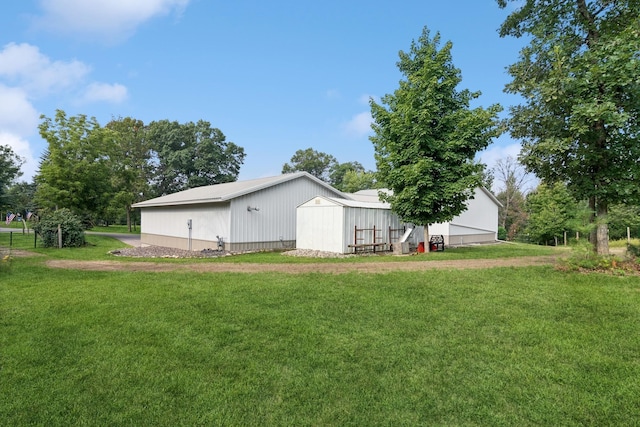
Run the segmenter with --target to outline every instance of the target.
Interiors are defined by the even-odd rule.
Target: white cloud
[[[19,155],[27,159],[21,170],[25,173],[21,179],[31,180],[37,169],[38,163],[33,156],[32,146],[29,140],[32,135],[36,134],[40,116],[34,103],[58,94],[83,94],[80,102],[120,102],[127,98],[127,88],[120,84],[110,84],[97,82],[87,85],[86,81],[91,69],[88,65],[76,60],[68,61],[53,60],[41,53],[38,47],[25,43],[21,44],[9,43],[0,50],[0,144],[9,146]]]
[[[510,157],[517,159],[521,149],[521,145],[518,143],[514,143],[506,145],[499,145],[493,144],[488,148],[480,153],[479,152],[480,161],[485,164],[486,164],[488,168],[493,168],[498,160],[503,159]]]
[[[67,88],[76,84],[84,78],[90,71],[90,67],[78,60],[66,61],[53,61],[39,51],[38,47],[25,43],[20,44],[8,43],[0,53],[0,77],[27,90],[31,94],[38,95]]]
[[[366,111],[358,114],[352,117],[350,121],[345,124],[344,129],[347,135],[355,137],[362,137],[367,135],[371,133],[371,128],[372,118],[370,112]]]
[[[31,181],[38,168],[38,161],[35,160],[29,142],[18,135],[0,130],[0,145],[11,147],[14,152],[25,160],[21,170],[24,174],[18,180]]]
[[[34,20],[35,27],[66,34],[77,33],[111,41],[117,41],[125,39],[134,33],[137,27],[143,23],[155,17],[168,15],[173,12],[180,15],[191,0],[45,0],[41,0],[40,3],[44,14]]]
[[[86,89],[83,101],[88,102],[102,102],[119,103],[123,101],[127,98],[128,94],[127,88],[121,84],[91,83]]]
[[[39,118],[39,114],[28,99],[26,92],[19,88],[12,88],[0,84],[0,131],[26,136],[34,132],[37,126]]]

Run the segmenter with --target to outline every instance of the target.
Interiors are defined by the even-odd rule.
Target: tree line
[[[184,123],[166,120],[154,121],[145,125],[141,120],[129,117],[113,119],[102,127],[95,118],[84,115],[70,116],[59,109],[53,118],[42,115],[39,127],[40,134],[48,143],[47,149],[41,158],[37,173],[32,183],[15,182],[21,176],[20,167],[24,161],[7,146],[0,146],[1,179],[0,190],[0,207],[21,212],[65,208],[82,219],[86,226],[123,222],[130,228],[137,215],[131,207],[134,203],[196,187],[236,181],[245,157],[244,149],[232,142],[227,141],[223,132],[204,120]],[[358,161],[339,163],[334,156],[308,148],[296,151],[289,163],[283,164],[282,173],[306,171],[343,191],[352,192],[376,186],[375,172],[367,171]]]
[[[575,200],[565,182],[548,183],[542,182],[531,188],[532,177],[514,157],[508,157],[497,161],[491,172],[497,183],[496,198],[503,204],[499,211],[499,238],[504,240],[528,242],[538,244],[563,244],[565,236],[569,242],[578,239],[588,240],[591,227],[589,222],[590,212],[587,200]],[[632,238],[640,237],[640,205],[616,204],[610,207],[608,216],[609,238],[613,240],[626,239],[628,228]]]
[[[57,110],[53,119],[42,115],[39,132],[49,145],[40,160],[39,168],[32,184],[22,183],[3,187],[4,205],[11,201],[23,209],[48,209],[67,208],[88,224],[113,222],[116,218],[126,217],[126,223],[131,227],[132,203],[202,185],[235,181],[245,156],[243,148],[227,140],[223,133],[206,121],[180,123],[176,121],[162,120],[145,124],[141,121],[130,117],[113,119],[103,127],[95,119],[84,115],[68,116],[61,110]],[[17,166],[20,159],[12,153],[13,157],[5,155],[1,158]]]

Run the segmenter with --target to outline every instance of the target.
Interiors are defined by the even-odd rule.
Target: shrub
[[[41,213],[39,221],[34,225],[33,229],[40,235],[41,241],[44,247],[58,247],[58,229],[59,225],[62,233],[62,247],[77,247],[85,245],[85,238],[84,231],[81,220],[68,209],[63,208],[55,211],[45,211]]]
[[[507,229],[501,226],[499,227],[498,228],[498,239],[501,240],[506,240],[507,238]]]
[[[639,258],[640,256],[640,246],[629,243],[627,245],[627,255],[632,257],[635,258]]]
[[[616,265],[616,262],[612,256],[601,256],[594,252],[592,244],[585,240],[577,242],[572,246],[571,256],[564,260],[566,268],[573,270],[584,269],[589,270],[606,270],[610,269]]]
[[[561,269],[574,271],[578,270],[582,271],[589,270],[587,271],[607,272],[613,274],[640,274],[640,266],[637,255],[640,253],[640,247],[632,245],[628,245],[628,249],[625,258],[620,258],[612,255],[602,256],[594,252],[593,246],[586,241],[581,241],[575,243],[572,247],[571,255],[563,260],[558,266]]]

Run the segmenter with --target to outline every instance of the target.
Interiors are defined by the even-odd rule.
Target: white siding
[[[376,208],[352,206],[346,206],[339,201],[331,200],[320,197],[315,197],[297,208],[297,248],[319,250],[340,253],[346,253],[353,252],[352,244],[385,243],[385,247],[377,247],[376,251],[389,249],[389,227],[396,229],[401,227],[398,217],[388,208]],[[360,229],[368,229],[357,233],[360,240],[356,242],[355,229],[356,225]],[[376,229],[376,240],[374,241],[373,231],[374,225]],[[372,247],[362,249],[370,250]]]
[[[349,244],[360,243],[374,243],[373,238],[373,231],[363,231],[357,236],[365,240],[355,242],[355,229],[356,225],[360,229],[372,229],[375,225],[376,231],[376,237],[379,237],[376,242],[390,244],[388,233],[389,227],[394,228],[400,228],[400,224],[397,215],[393,214],[390,209],[378,209],[366,208],[344,207],[344,220],[343,239],[344,243],[343,250],[344,253],[353,252],[353,249],[348,247]],[[377,248],[381,250],[388,249],[388,245],[386,248]]]
[[[462,213],[450,222],[457,226],[476,230],[475,233],[497,233],[498,225],[498,207],[489,197],[485,192],[480,189],[475,190],[474,199],[470,199],[467,203],[467,210]],[[462,234],[468,234],[462,231],[456,232],[452,230],[451,235]]]
[[[444,223],[437,223],[429,225],[428,229],[429,231],[429,235],[442,235],[447,236],[450,232],[450,225],[449,221]],[[423,241],[424,240],[423,235],[419,236],[419,241]]]
[[[336,197],[338,194],[308,179],[295,179],[234,199],[231,204],[231,211],[230,240],[234,243],[296,241],[296,207],[318,195]],[[248,211],[247,207],[260,209]]]
[[[317,197],[297,208],[296,247],[300,249],[309,249],[339,253],[344,253],[344,244],[342,232],[344,225],[343,207],[323,198]]]
[[[167,236],[188,238],[188,231],[187,220],[192,219],[192,238],[204,240],[209,240],[216,241],[216,235],[227,237],[229,234],[228,219],[229,215],[229,204],[222,204],[220,205],[206,205],[151,208],[142,209],[141,232],[147,234],[163,235]]]

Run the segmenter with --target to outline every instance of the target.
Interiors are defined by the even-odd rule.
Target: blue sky
[[[497,30],[509,11],[499,9],[494,0],[454,0],[338,1],[306,2],[285,0],[272,2],[241,0],[230,2],[204,0],[23,0],[4,3],[0,17],[0,144],[9,145],[27,161],[22,179],[30,180],[37,170],[38,160],[46,146],[37,131],[41,113],[52,118],[58,108],[70,115],[83,114],[96,117],[103,126],[113,117],[133,117],[148,122],[165,119],[181,122],[207,120],[231,141],[245,148],[246,158],[240,173],[240,180],[277,175],[296,150],[310,147],[335,156],[339,162],[358,161],[368,169],[375,169],[374,149],[368,138],[370,131],[369,97],[378,98],[395,90],[401,77],[396,66],[399,50],[409,51],[411,41],[419,37],[424,26],[453,42],[453,62],[463,73],[460,87],[483,92],[474,106],[500,103],[506,108],[519,100],[502,92],[509,79],[504,68],[516,61],[522,41],[499,38]],[[519,144],[504,135],[479,156],[487,165],[519,151]]]

